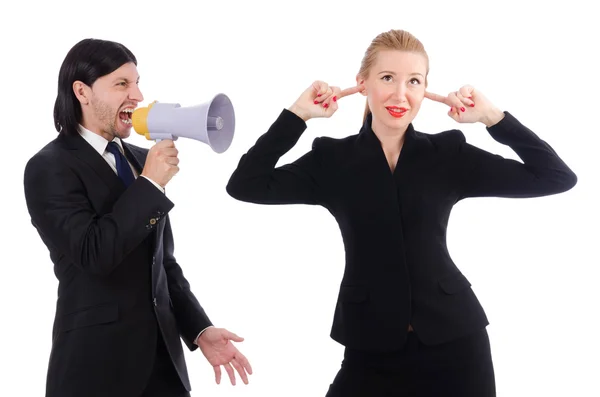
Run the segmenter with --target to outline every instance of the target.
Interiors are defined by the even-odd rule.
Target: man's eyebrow
[[[130,80],[126,77],[118,77],[113,81],[119,81],[123,80],[129,83],[132,81]],[[140,76],[138,76],[136,82],[139,82],[140,80]]]

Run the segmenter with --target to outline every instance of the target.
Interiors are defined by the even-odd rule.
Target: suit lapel
[[[408,189],[414,179],[418,178],[430,169],[436,166],[440,156],[435,156],[435,149],[428,135],[415,130],[411,122],[406,131],[404,141],[394,172],[391,171],[380,141],[371,128],[372,115],[369,114],[356,139],[356,150],[359,154],[360,161],[353,162],[360,169],[359,173],[365,175],[369,180],[368,184],[372,184],[391,196],[397,198],[398,192]]]
[[[397,177],[405,172],[409,172],[414,169],[428,168],[434,165],[430,155],[432,148],[431,143],[427,135],[415,130],[412,123],[408,125],[406,132],[403,145],[393,175]],[[370,159],[377,163],[377,168],[381,168],[389,173],[391,173],[386,157],[380,142],[377,136],[371,128],[372,114],[369,114],[358,135],[357,143],[360,151]]]
[[[143,170],[144,164],[145,166],[146,152],[140,149],[121,140],[124,150],[125,154],[128,159],[132,164],[138,173],[139,176]]]
[[[400,174],[406,171],[408,172],[415,167],[423,165],[419,158],[423,155],[426,143],[424,138],[420,136],[421,134],[415,131],[411,122],[406,131],[403,145],[393,173],[391,171],[381,144],[380,140],[371,128],[372,114],[369,114],[358,135],[357,140],[357,148],[372,164],[377,172],[385,172],[385,174],[396,177]]]
[[[63,144],[73,155],[86,164],[96,173],[100,180],[106,184],[115,195],[117,197],[124,192],[126,188],[120,179],[102,156],[78,134],[70,136],[62,135],[58,138]],[[122,141],[123,146],[126,156],[140,175],[145,164],[146,154],[146,150],[131,145]]]
[[[64,143],[66,148],[77,158],[88,165],[108,187],[119,195],[126,189],[122,182],[105,160],[98,152],[94,150],[92,146],[87,143],[79,134],[69,136],[61,136],[60,138]]]

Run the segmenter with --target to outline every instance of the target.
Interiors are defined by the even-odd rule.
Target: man
[[[246,385],[252,370],[247,360],[232,343],[244,340],[225,329],[215,328],[194,295],[173,254],[173,237],[167,213],[175,206],[164,194],[165,187],[178,170],[178,153],[172,140],[161,141],[148,150],[122,142],[130,135],[132,110],[144,99],[138,85],[137,60],[127,48],[114,42],[87,38],[75,45],[67,55],[60,69],[54,120],[59,136],[34,155],[27,163],[24,176],[25,197],[32,222],[50,252],[59,286],[46,388],[46,397],[82,397],[189,396],[190,385],[180,337],[192,352],[199,347],[214,369],[217,383],[220,383],[222,364],[228,372],[231,382],[235,384],[234,366]]]

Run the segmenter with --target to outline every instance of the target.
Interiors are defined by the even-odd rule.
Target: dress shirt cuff
[[[145,176],[146,175],[140,175],[150,181],[153,185],[157,187],[162,193],[166,193],[165,192],[164,188],[157,183],[151,179]]]
[[[207,329],[213,327],[212,325],[207,327],[201,331],[200,332],[194,341],[195,344],[198,345],[198,341],[203,332]]]

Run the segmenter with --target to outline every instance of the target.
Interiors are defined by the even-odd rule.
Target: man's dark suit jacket
[[[459,129],[435,134],[420,133],[409,124],[395,171],[391,172],[379,140],[371,128],[372,115],[368,116],[358,134],[339,139],[320,137],[313,141],[312,149],[293,163],[276,167],[279,158],[294,146],[306,128],[306,122],[285,108],[269,129],[241,159],[227,186],[228,193],[240,201],[263,204],[306,204],[323,206],[334,216],[340,228],[345,248],[345,270],[341,283],[330,336],[346,347],[374,351],[387,351],[402,348],[410,324],[424,344],[439,344],[488,326],[488,320],[468,281],[450,258],[446,243],[447,222],[453,205],[463,198],[490,196],[520,198],[549,195],[567,191],[576,184],[576,176],[549,146],[507,112],[502,120],[487,130],[495,140],[511,147],[525,163],[494,155],[468,144]]]
[[[191,390],[180,337],[192,352],[198,347],[193,342],[200,331],[212,324],[194,295],[173,254],[174,242],[168,215],[174,204],[147,179],[140,177],[127,189],[105,160],[80,136],[59,136],[30,158],[26,166],[24,178],[25,197],[32,222],[49,250],[59,284],[46,391],[48,397],[118,396],[129,397],[140,395],[147,383],[154,363],[157,338],[161,332],[176,369],[185,387]],[[125,154],[141,174],[148,150],[123,143]]]

